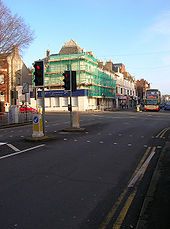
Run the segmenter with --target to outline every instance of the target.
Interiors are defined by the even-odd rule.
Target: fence
[[[31,122],[33,118],[33,113],[29,112],[28,113],[24,112],[19,112],[18,117],[18,122],[16,123],[23,124],[21,123]],[[9,117],[9,113],[7,112],[0,112],[0,127],[7,126],[13,124],[17,124],[13,122],[12,123]]]

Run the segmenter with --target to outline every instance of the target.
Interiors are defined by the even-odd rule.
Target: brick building
[[[32,78],[30,73],[26,66],[19,55],[19,52],[18,47],[14,46],[12,51],[9,55],[4,54],[0,54],[0,98],[1,106],[5,107],[9,107],[11,105],[16,105],[23,98],[21,97],[22,93],[20,91],[23,84],[25,82],[29,83],[29,85],[32,85]],[[18,95],[19,92],[19,97]]]
[[[146,88],[147,89],[151,88],[150,87],[150,83],[149,83],[144,79],[139,79],[141,80],[137,80],[136,84],[137,88],[137,92],[138,98],[139,103],[143,103],[143,101],[145,97]]]

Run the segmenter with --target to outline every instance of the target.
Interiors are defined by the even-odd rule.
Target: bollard
[[[42,137],[44,136],[42,122],[42,115],[40,114],[34,114],[33,121],[33,132],[32,137]]]
[[[137,112],[140,112],[140,105],[137,105]]]

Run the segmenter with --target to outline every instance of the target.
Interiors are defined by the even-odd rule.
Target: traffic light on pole
[[[70,90],[70,71],[64,71],[63,75],[64,77],[63,81],[64,83],[64,89],[66,90]]]
[[[72,90],[73,92],[77,90],[76,77],[76,71],[72,71]]]
[[[35,87],[44,87],[44,61],[35,61],[34,64],[34,77]]]

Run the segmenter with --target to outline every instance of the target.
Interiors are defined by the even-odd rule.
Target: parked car
[[[18,107],[20,112],[26,112],[37,113],[37,110],[28,105],[21,105]]]
[[[170,110],[170,102],[167,102],[164,106],[164,110]]]

